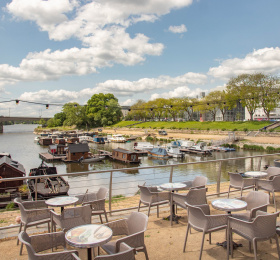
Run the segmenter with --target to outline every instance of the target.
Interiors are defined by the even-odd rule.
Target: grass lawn
[[[180,129],[203,130],[228,130],[243,131],[258,130],[273,123],[272,122],[264,121],[248,121],[244,122],[240,121],[230,122],[199,122],[195,121],[183,122],[149,122],[129,121],[122,121],[112,127],[128,127],[133,124],[137,123],[136,125],[130,126],[136,128],[143,128],[166,129]]]

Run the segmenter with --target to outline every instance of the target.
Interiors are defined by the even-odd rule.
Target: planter
[[[4,196],[0,196],[0,202],[6,202],[11,201],[11,196],[10,195],[6,195]]]

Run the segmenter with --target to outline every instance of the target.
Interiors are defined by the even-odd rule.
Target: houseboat
[[[41,178],[37,179],[37,183],[36,184],[35,179],[29,179],[27,182],[31,195],[33,199],[36,199],[36,189],[37,191],[37,199],[47,199],[52,197],[59,196],[68,195],[69,186],[68,182],[66,182],[64,178],[58,175],[57,176],[57,172],[56,167],[49,167],[42,161],[41,165],[37,168],[34,168],[30,170],[29,176],[35,176],[50,175],[49,177]]]
[[[10,178],[25,177],[25,170],[22,164],[21,164],[16,161],[11,159],[9,156],[3,155],[0,159],[0,179],[5,178]],[[4,193],[8,190],[13,189],[17,191],[20,186],[23,185],[23,180],[15,180],[17,181],[0,182],[0,193]]]
[[[82,143],[84,142],[85,143],[94,141],[93,140],[93,138],[92,137],[87,135],[85,135],[77,137],[79,138],[79,142]]]
[[[135,151],[147,151],[151,150],[155,147],[157,146],[150,144],[152,143],[146,142],[135,142],[133,147]]]
[[[116,135],[112,135],[112,137],[110,141],[112,142],[119,143],[125,143],[126,141],[126,139],[122,136],[124,135],[118,134],[114,134]]]
[[[52,144],[53,143],[53,139],[48,137],[43,137],[45,138],[40,138],[38,142],[40,145],[44,146],[48,146]]]
[[[148,156],[150,157],[161,158],[166,159],[171,157],[172,156],[168,155],[168,153],[166,149],[159,147],[155,148],[154,148],[150,151],[148,151]]]
[[[66,159],[63,160],[66,162],[79,162],[79,161],[81,158],[86,159],[90,156],[90,152],[89,147],[87,143],[79,143],[77,144],[68,144],[68,148],[66,151]]]
[[[94,136],[93,138],[93,142],[99,144],[105,144],[105,141],[103,137],[101,136]]]
[[[187,149],[193,146],[194,146],[194,142],[189,140],[180,140],[176,141],[180,144],[181,149]]]
[[[189,148],[188,150],[190,153],[194,153],[206,155],[212,155],[212,149],[210,149],[208,148],[206,143],[204,142],[200,142],[195,145]]]
[[[126,163],[140,163],[140,159],[138,158],[138,154],[136,152],[132,152],[128,150],[121,148],[116,148],[118,149],[113,149],[112,154],[110,158],[114,160],[120,161]]]
[[[168,145],[166,148],[166,150],[169,156],[176,158],[183,158],[184,156],[184,154],[183,154],[178,146],[177,147],[175,146]]]

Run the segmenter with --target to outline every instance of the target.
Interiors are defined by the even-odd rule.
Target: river
[[[138,184],[157,185],[169,181],[169,169],[141,169],[133,168],[128,172],[122,172],[121,168],[136,167],[106,160],[103,162],[97,162],[88,164],[76,163],[67,163],[57,162],[47,164],[50,166],[56,166],[59,174],[67,173],[82,172],[116,169],[121,170],[114,175],[113,194],[131,195],[135,193]],[[24,167],[28,174],[31,168],[36,168],[42,163],[38,153],[47,152],[47,147],[43,147],[34,142],[34,136],[33,131],[38,125],[19,124],[4,126],[4,133],[0,134],[0,152],[6,152],[10,153],[13,159],[20,162]],[[242,157],[264,154],[267,152],[253,151],[244,151],[241,149],[234,152],[230,152],[224,153],[214,152],[212,157],[204,157],[192,155],[187,155],[182,159],[157,160],[146,157],[142,157],[140,166],[150,166],[174,164],[188,162],[211,160],[227,158]],[[203,175],[208,177],[210,183],[215,183],[218,169],[218,164],[208,164],[181,166],[175,167],[173,175],[175,181],[191,180],[197,175]],[[83,193],[86,189],[90,189],[99,185],[108,185],[109,179],[109,172],[101,174],[98,173],[89,175],[86,174],[80,177],[71,176],[67,179],[70,185],[70,194]],[[222,164],[222,176],[221,181],[226,181],[228,178],[227,171],[237,171],[242,172],[256,169],[258,163],[258,159],[247,159],[245,160],[239,160],[224,162]],[[91,149],[95,149],[111,150],[115,148],[120,147],[133,151],[133,142],[123,144],[111,143],[103,145],[99,145],[91,143],[89,145]],[[262,167],[265,165],[273,165],[273,160],[278,157],[271,157],[262,159]]]

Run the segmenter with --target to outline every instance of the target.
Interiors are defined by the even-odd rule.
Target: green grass
[[[254,121],[252,122],[248,121],[244,122],[240,121],[232,122],[204,122],[191,121],[187,122],[145,122],[132,126],[135,128],[170,129],[175,129],[206,130],[221,130],[226,131],[230,130],[231,131],[235,130],[236,131],[246,131],[258,130],[263,127],[271,124],[271,122],[261,121]],[[125,127],[134,123],[140,123],[137,121],[122,121],[112,127]]]

